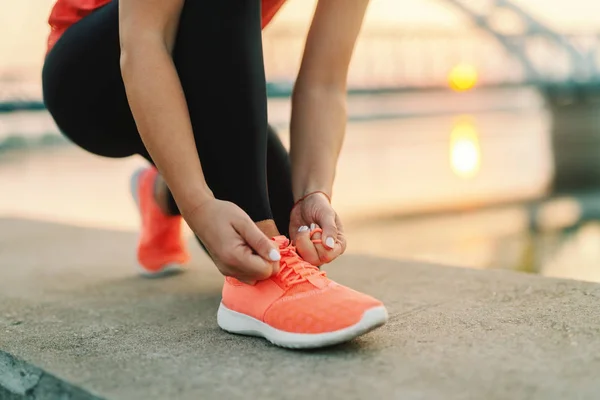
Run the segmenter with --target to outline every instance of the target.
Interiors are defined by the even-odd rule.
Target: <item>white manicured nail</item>
[[[298,230],[298,232],[305,232],[309,230],[309,227],[307,226],[301,226]]]
[[[310,226],[310,229],[311,231],[315,229],[316,228],[316,224],[314,223],[313,222]]]
[[[328,237],[327,239],[326,237],[325,243],[327,246],[328,247],[332,249],[335,245],[335,241],[332,237]]]
[[[273,261],[279,261],[281,258],[280,252],[275,249],[271,249],[270,253],[269,254],[269,258]]]

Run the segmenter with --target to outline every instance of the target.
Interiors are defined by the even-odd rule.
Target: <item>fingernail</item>
[[[269,254],[269,258],[273,261],[279,261],[281,258],[280,252],[275,249],[271,249],[270,253]]]
[[[310,226],[310,229],[311,231],[315,229],[316,228],[316,224],[314,223],[313,222]]]
[[[331,237],[327,237],[325,241],[325,243],[329,248],[333,249],[335,245],[335,240]]]
[[[305,232],[309,230],[309,227],[307,226],[301,226],[298,230],[298,232]]]

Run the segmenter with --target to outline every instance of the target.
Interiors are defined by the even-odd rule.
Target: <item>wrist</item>
[[[331,203],[332,190],[331,186],[325,185],[307,185],[300,188],[293,190],[293,196],[295,204],[299,202],[303,199],[314,194],[316,195],[319,194],[325,196]]]
[[[189,187],[183,190],[177,192],[173,191],[173,196],[177,203],[181,213],[184,218],[189,215],[193,214],[207,202],[215,199],[214,195],[207,185],[200,185],[196,187]]]
[[[321,196],[327,199],[330,205],[331,203],[331,196],[329,193],[319,190],[315,191],[313,191],[306,194],[301,197],[295,201],[293,205],[292,210],[306,199],[312,196]]]
[[[314,159],[311,158],[309,162],[304,161],[310,158],[292,160],[292,186],[294,201],[298,201],[302,197],[314,192],[323,192],[331,199],[335,172],[335,163],[324,163],[320,160],[327,157],[322,157]]]

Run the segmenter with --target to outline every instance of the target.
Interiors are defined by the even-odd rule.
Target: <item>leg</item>
[[[289,226],[289,215],[293,202],[289,156],[273,129],[267,126],[266,111],[266,88],[262,52],[262,41],[259,28],[260,20],[260,9],[256,0],[231,7],[208,7],[213,11],[210,21],[206,21],[207,7],[200,2],[187,2],[183,12],[174,53],[174,60],[186,94],[197,144],[208,184],[218,197],[235,203],[247,212],[254,221],[270,220],[274,217],[278,231],[287,233]],[[206,24],[205,29],[215,32],[223,29],[223,21],[228,21],[224,33],[218,35],[219,40],[198,41],[198,24]],[[179,212],[173,199],[169,194],[168,208],[173,215]],[[207,97],[214,109],[210,110],[213,118],[207,118],[205,106]],[[207,62],[201,54],[209,54],[216,62]]]
[[[277,134],[270,125],[268,131],[267,156],[267,174],[269,197],[274,219],[278,229],[283,234],[289,237],[289,232],[290,214],[293,204],[293,197],[291,179],[291,168],[289,154],[281,142]]]
[[[289,155],[282,143],[273,127],[269,125],[268,129],[267,150],[267,171],[268,193],[274,220],[280,233],[289,236],[289,231],[290,214],[293,203],[293,198],[291,180],[291,168]],[[163,192],[160,200],[163,204],[163,209],[171,215],[178,215],[179,211],[173,197],[163,181],[159,186],[160,191]]]
[[[218,198],[234,202],[243,209],[258,223],[266,220],[270,231],[277,232],[273,221],[267,192],[266,161],[267,139],[266,92],[262,53],[259,0],[241,2],[229,0],[209,3],[186,2],[183,10],[174,53],[174,59],[186,94],[196,141],[208,184]],[[138,133],[128,105],[120,73],[119,56],[118,2],[115,0],[70,28],[59,41],[49,55],[44,67],[44,97],[48,108],[63,133],[82,148],[99,155],[111,157],[124,157],[137,153],[149,158]]]
[[[126,157],[138,153],[145,153],[133,118],[130,111],[120,72],[120,52],[118,18],[118,3],[113,1],[69,28],[52,49],[45,60],[42,76],[44,101],[48,110],[63,134],[80,147],[94,154],[109,157]]]
[[[289,237],[289,232],[290,215],[293,204],[293,197],[291,181],[291,168],[289,154],[281,142],[273,127],[269,125],[268,129],[267,150],[267,171],[268,193],[275,223],[278,230],[281,234]],[[157,201],[165,213],[172,215],[180,215],[180,213],[174,199],[165,182],[159,177],[157,184]],[[197,238],[200,245],[207,251],[202,242]],[[149,156],[147,156],[148,161],[152,162]]]
[[[272,215],[268,197],[266,169],[267,129],[266,84],[263,65],[260,0],[241,1],[235,0],[223,0],[218,2],[205,2],[191,1],[185,2],[180,21],[173,57],[187,100],[199,155],[202,163],[207,183],[219,199],[230,201],[238,205],[256,222],[268,220],[272,222]]]
[[[118,18],[118,3],[114,1],[85,18],[67,30],[46,58],[43,71],[43,83],[44,99],[47,107],[61,131],[76,144],[89,152],[106,157],[125,157],[138,153],[146,155],[130,111],[120,72],[120,52]],[[132,182],[132,193],[140,211],[142,226],[137,254],[142,275],[155,277],[177,269],[189,259],[181,233],[181,218],[164,215],[153,200],[156,171],[148,168],[144,173],[135,173]]]

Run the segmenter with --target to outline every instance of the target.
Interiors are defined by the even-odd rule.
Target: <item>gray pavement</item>
[[[319,351],[295,352],[274,347],[259,339],[232,336],[219,330],[215,319],[222,279],[203,254],[194,246],[194,261],[188,273],[162,280],[137,279],[133,269],[136,234],[16,219],[4,219],[0,221],[0,399],[94,399],[236,399],[597,399],[600,392],[600,284],[544,278],[507,271],[482,271],[350,255],[328,267],[331,278],[382,299],[390,310],[390,321],[385,327],[347,344]]]

